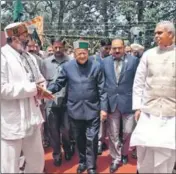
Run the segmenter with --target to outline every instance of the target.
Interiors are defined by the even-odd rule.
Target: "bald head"
[[[115,39],[112,41],[111,52],[113,57],[117,59],[119,59],[124,56],[125,52],[125,50],[124,41],[121,39]]]
[[[163,21],[159,23],[158,23],[155,29],[155,40],[159,47],[165,47],[173,44],[175,33],[175,28],[173,23],[169,21]]]
[[[123,45],[124,47],[124,41],[121,39],[115,39],[113,40],[112,41],[112,45],[115,44],[119,43]]]

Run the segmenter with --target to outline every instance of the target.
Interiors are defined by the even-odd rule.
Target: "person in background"
[[[40,72],[41,70],[41,68],[43,59],[36,53],[38,53],[36,43],[34,40],[30,39],[27,44],[26,47],[26,51],[32,54],[36,59],[37,63],[39,67]]]
[[[79,40],[74,42],[74,51],[75,59],[72,60],[64,64],[55,82],[48,87],[48,88],[53,94],[58,92],[67,85],[67,93],[68,91],[67,104],[68,112],[71,120],[72,126],[74,133],[79,155],[79,165],[77,169],[77,173],[83,173],[87,168],[88,174],[95,174],[96,172],[97,151],[98,147],[98,136],[100,121],[100,116],[102,121],[107,118],[107,95],[104,91],[104,77],[101,65],[88,57],[88,42],[83,40]]]
[[[70,57],[70,61],[72,59],[74,59],[74,52],[72,48],[70,47],[68,48],[67,49],[66,54]]]
[[[99,52],[94,55],[89,58],[91,58],[95,61],[98,61],[102,66],[103,62],[103,59],[109,56],[110,55],[111,45],[111,40],[107,38],[108,39],[102,39],[100,42],[100,47],[101,45]],[[103,151],[107,149],[107,146],[105,142],[106,134],[107,121],[105,120],[106,121],[101,121],[100,124],[99,136],[98,147],[98,155],[101,155]],[[102,67],[103,69],[103,66]]]
[[[133,82],[138,64],[138,59],[135,57],[125,53],[125,48],[124,41],[120,39],[113,39],[111,47],[111,51],[112,55],[103,60],[103,64],[105,76],[105,86],[104,88],[108,95],[108,104],[109,106],[107,124],[107,129],[109,140],[109,146],[110,154],[112,158],[112,162],[110,166],[110,173],[114,173],[120,167],[121,163],[126,164],[128,163],[128,154],[130,137],[133,130],[135,122],[134,117],[134,113],[132,110],[132,90]],[[123,140],[122,144],[120,138],[121,127],[123,130],[122,134]]]
[[[127,54],[131,54],[132,50],[131,46],[127,46],[129,45],[125,46],[125,53]]]
[[[71,144],[71,141],[69,135],[69,121],[66,106],[66,90],[64,87],[61,91],[55,94],[56,97],[54,101],[46,101],[46,114],[47,120],[46,118],[48,132],[51,145],[53,149],[53,155],[54,165],[59,167],[62,163],[61,139],[62,138],[65,157],[66,160],[71,160],[73,154],[72,152],[74,144]],[[65,51],[65,46],[63,42],[59,40],[55,40],[53,43],[53,48],[54,54],[48,58],[44,59],[42,67],[42,73],[44,76],[47,82],[47,86],[51,86],[49,85],[54,82],[56,75],[61,71],[63,64],[69,61],[69,57],[64,53]]]
[[[37,63],[39,67],[40,72],[42,72],[42,69],[43,59],[37,55],[37,50],[36,43],[32,38],[31,36],[31,38],[28,42],[26,46],[26,51],[32,54],[36,59]],[[45,120],[42,131],[43,139],[43,145],[46,149],[47,146],[48,148],[50,144],[47,130],[46,117],[45,103],[44,100],[41,100],[40,107],[40,109],[42,113],[44,120]]]
[[[108,39],[104,39],[100,41],[100,49],[98,53],[93,56],[93,58],[97,61],[101,62],[101,60],[102,60],[108,56],[110,55],[111,45],[111,40],[107,38]]]
[[[175,104],[176,102],[176,88],[175,84],[176,80],[176,67],[175,69],[176,62],[175,55],[176,51],[175,44],[172,39],[175,37],[175,28],[173,23],[169,21],[162,21],[157,24],[155,30],[155,40],[158,46],[148,50],[143,55],[139,64],[134,81],[133,90],[133,110],[135,110],[135,117],[137,124],[135,129],[132,134],[131,139],[131,146],[137,146],[137,168],[139,173],[172,173],[172,172],[176,158],[175,154],[176,150],[175,132],[176,110]]]
[[[140,59],[142,56],[144,51],[144,47],[143,46],[139,44],[134,43],[130,45],[131,49],[131,54],[136,57]]]
[[[54,53],[53,46],[51,45],[49,46],[48,46],[46,51],[47,53],[47,57],[49,57],[53,55]]]

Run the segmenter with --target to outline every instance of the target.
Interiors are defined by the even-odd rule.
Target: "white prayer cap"
[[[4,28],[6,38],[14,36],[18,36],[17,37],[26,32],[28,33],[28,30],[25,24],[21,22],[15,22],[17,23],[13,23],[6,26],[5,29]]]
[[[144,47],[142,45],[135,43],[134,43],[130,45],[131,49],[135,51],[144,50]]]

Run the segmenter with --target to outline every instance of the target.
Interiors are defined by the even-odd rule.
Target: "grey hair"
[[[158,23],[157,26],[161,25],[164,26],[164,27],[167,31],[172,33],[174,37],[175,35],[175,27],[173,22],[169,21],[162,21]]]

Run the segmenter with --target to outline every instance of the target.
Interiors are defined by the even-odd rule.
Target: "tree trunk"
[[[61,35],[62,35],[63,26],[64,12],[65,5],[64,0],[60,0],[60,8],[59,13],[58,26],[58,31],[59,29],[58,34]]]
[[[138,5],[138,22],[140,22],[144,20],[144,14],[143,16],[144,8],[144,2],[143,1],[139,1],[137,7]]]
[[[109,36],[109,32],[108,19],[107,6],[108,8],[108,0],[103,0],[102,3],[102,14],[105,28],[104,29],[104,34],[107,38]]]

